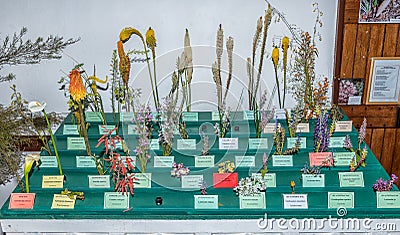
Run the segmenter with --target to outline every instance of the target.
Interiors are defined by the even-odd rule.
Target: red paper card
[[[316,153],[309,153],[309,156],[310,166],[333,166],[333,163],[332,152],[318,152]]]
[[[238,184],[238,173],[214,173],[213,176],[213,182],[214,188],[233,188],[237,186]]]
[[[34,205],[35,195],[35,193],[12,193],[10,197],[9,209],[32,209]]]

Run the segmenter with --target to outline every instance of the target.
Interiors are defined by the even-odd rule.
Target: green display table
[[[62,221],[72,225],[56,231],[75,231],[86,223],[95,223],[95,227],[86,228],[81,232],[114,230],[121,232],[123,228],[110,227],[109,223],[124,226],[128,223],[136,223],[143,232],[160,231],[153,227],[142,224],[146,222],[156,226],[155,219],[165,226],[163,231],[174,231],[167,228],[168,221],[178,221],[185,230],[173,230],[193,232],[190,223],[200,231],[203,223],[215,227],[216,231],[223,231],[239,232],[240,226],[250,222],[254,232],[263,231],[257,223],[266,216],[270,219],[279,218],[290,219],[294,218],[302,220],[309,218],[319,219],[330,218],[352,218],[363,219],[368,218],[398,223],[396,218],[400,216],[400,205],[390,206],[398,208],[377,208],[377,196],[371,187],[378,178],[389,179],[388,175],[368,147],[367,166],[356,170],[362,175],[363,186],[347,187],[340,185],[339,175],[349,171],[349,167],[344,165],[321,169],[325,178],[323,187],[303,187],[301,169],[309,160],[309,152],[313,152],[313,142],[314,120],[310,120],[310,132],[300,134],[307,142],[293,158],[293,166],[274,166],[271,157],[268,163],[269,172],[276,176],[272,186],[267,188],[263,202],[265,207],[249,208],[241,208],[241,200],[231,188],[214,188],[213,174],[218,172],[218,163],[228,160],[237,163],[235,171],[240,179],[259,172],[262,167],[262,159],[264,152],[271,156],[274,151],[272,134],[262,134],[267,144],[261,147],[250,147],[249,142],[255,138],[253,121],[245,118],[238,113],[236,120],[232,121],[232,128],[227,137],[237,139],[237,149],[220,150],[219,140],[213,132],[212,126],[217,122],[211,112],[198,112],[196,120],[186,122],[189,136],[195,143],[192,149],[178,148],[179,135],[175,135],[175,148],[172,154],[176,163],[181,162],[191,170],[189,176],[200,176],[207,183],[207,195],[217,195],[217,208],[207,209],[196,208],[195,198],[201,194],[199,188],[181,179],[170,177],[170,167],[158,167],[154,165],[154,156],[161,156],[161,147],[155,144],[146,172],[151,174],[151,181],[147,187],[136,187],[134,196],[127,196],[128,203],[127,207],[113,209],[105,207],[105,195],[109,192],[113,192],[113,181],[108,187],[96,188],[89,187],[89,178],[99,174],[93,164],[85,162],[86,150],[68,150],[68,139],[80,137],[73,133],[66,131],[65,127],[69,128],[74,124],[70,114],[55,133],[57,145],[66,180],[62,188],[42,188],[43,176],[58,175],[57,167],[41,167],[40,170],[35,169],[30,179],[30,190],[36,195],[33,209],[9,209],[9,199],[1,209],[0,218],[4,232],[22,232],[14,227],[19,223],[23,224],[40,223],[49,219],[56,224]],[[82,191],[85,195],[84,201],[77,200],[73,209],[52,209],[53,196],[66,188],[73,191]],[[213,155],[214,165],[209,167],[195,167],[196,156],[202,155],[201,130],[209,136],[210,146],[209,155]],[[130,149],[134,149],[137,143],[137,135],[128,130],[134,125],[127,114],[119,121],[119,135],[126,140]],[[98,155],[104,147],[95,147],[101,135],[98,127],[103,125],[101,119],[93,119],[88,130],[89,139],[93,153]],[[336,201],[330,197],[344,192],[346,196],[352,195],[352,206],[339,206],[331,205]],[[297,195],[306,197],[306,202],[298,204],[308,208],[296,209],[296,205],[286,208],[287,200]],[[332,137],[343,137],[349,134],[354,144],[357,139],[357,133],[353,126],[352,132],[336,132]],[[248,156],[255,161],[249,165],[239,163],[243,156]],[[107,125],[114,125],[116,118],[111,114],[106,114]],[[341,147],[333,147],[329,149],[334,154],[347,151]],[[162,198],[162,205],[155,204],[157,196]],[[295,182],[295,194],[292,194],[291,181]],[[157,130],[154,130],[152,138],[157,139]],[[224,230],[224,226],[228,226],[228,221],[231,227]],[[41,230],[30,225],[32,230]],[[18,187],[13,193],[20,192]],[[393,191],[399,191],[395,185]],[[77,227],[73,227],[77,223]]]

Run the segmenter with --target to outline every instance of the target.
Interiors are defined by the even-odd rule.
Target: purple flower
[[[358,138],[359,145],[364,141],[366,134],[367,121],[365,117],[364,118],[364,119],[361,126],[360,126]]]
[[[329,132],[328,124],[329,114],[324,112],[317,117],[316,124],[314,134],[314,151],[317,152],[326,152],[328,149],[330,137]]]
[[[348,135],[346,135],[344,142],[344,148],[347,149],[352,149],[353,147],[352,143],[350,139],[350,136]]]

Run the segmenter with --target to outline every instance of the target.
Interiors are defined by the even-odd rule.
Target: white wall
[[[112,51],[116,46],[120,30],[127,25],[138,29],[144,34],[149,26],[155,29],[157,39],[158,69],[158,78],[160,82],[160,96],[165,96],[169,90],[169,75],[174,69],[176,57],[181,53],[185,28],[189,28],[194,59],[193,97],[194,109],[210,109],[216,101],[214,85],[210,66],[215,59],[215,37],[219,23],[223,26],[225,37],[232,36],[235,44],[234,73],[237,79],[232,82],[232,92],[229,97],[229,104],[233,106],[247,82],[245,60],[251,53],[252,40],[257,19],[268,8],[264,0],[205,0],[201,1],[187,0],[167,0],[163,1],[149,0],[144,1],[132,0],[87,0],[83,1],[75,0],[62,1],[58,0],[15,0],[1,2],[0,39],[20,30],[25,25],[28,29],[28,37],[46,36],[50,34],[76,38],[80,37],[81,41],[65,50],[66,54],[85,65],[87,72],[91,75],[93,66],[96,65],[96,75],[102,78],[109,74],[109,67]],[[45,61],[38,65],[6,67],[0,71],[4,75],[11,71],[17,75],[16,84],[26,99],[44,101],[48,102],[47,111],[67,112],[66,99],[58,88],[57,81],[76,64],[71,58],[64,56],[60,61]],[[333,74],[334,45],[337,1],[323,0],[318,2],[324,14],[323,18],[324,26],[320,29],[323,39],[318,45],[320,54],[317,66],[317,73],[332,78]],[[306,31],[312,32],[315,20],[311,0],[270,0],[272,5],[286,14],[288,21],[297,25]],[[144,90],[145,98],[151,98],[147,69],[143,64],[133,64],[131,71],[131,84]],[[267,54],[271,53],[273,36],[290,35],[284,24],[272,22],[268,38]],[[270,59],[266,59],[263,76],[263,86],[271,89],[274,82],[273,68]],[[1,83],[0,88],[0,103],[9,104],[9,83]],[[135,37],[125,44],[127,49],[135,48],[140,50],[141,46]],[[108,97],[109,91],[102,94]],[[247,102],[243,108],[247,107]]]

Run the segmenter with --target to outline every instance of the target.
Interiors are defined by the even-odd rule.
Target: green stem
[[[79,101],[78,106],[80,116],[79,121],[79,122],[84,139],[87,152],[88,155],[91,156],[92,156],[91,150],[90,148],[90,144],[88,138],[85,122],[84,117],[84,113],[82,107],[83,103],[82,105]]]
[[[280,90],[279,85],[279,81],[278,77],[277,68],[278,67],[274,66],[275,72],[275,78],[277,87],[278,97],[279,105],[280,109],[282,108],[281,101]]]
[[[63,175],[62,167],[61,164],[55,140],[48,117],[44,109],[43,110],[44,116],[46,120],[48,128],[49,133],[51,138],[52,143],[56,157],[59,170],[60,175]]]
[[[25,189],[26,193],[29,193],[30,192],[29,181],[29,172],[28,174],[24,174],[25,178],[25,185],[26,191]]]
[[[149,59],[148,52],[144,38],[141,35],[140,39],[141,38],[144,48],[144,53],[145,51],[147,65],[148,71],[150,78],[151,85],[152,89],[153,97],[156,109],[159,108],[160,105],[157,98],[156,99],[155,84],[154,85],[153,80],[151,72]]]

